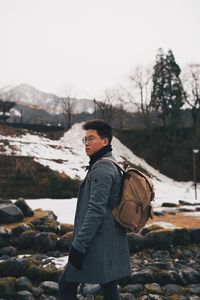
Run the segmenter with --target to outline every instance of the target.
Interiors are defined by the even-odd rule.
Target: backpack
[[[112,214],[115,220],[121,225],[130,231],[137,232],[145,226],[149,218],[153,218],[153,212],[152,208],[151,203],[154,199],[154,187],[152,181],[149,176],[146,175],[142,172],[134,168],[129,166],[124,170],[119,166],[117,162],[107,157],[103,157],[103,159],[113,162],[123,174],[123,181],[121,197],[120,204],[119,202],[118,206],[112,209]]]

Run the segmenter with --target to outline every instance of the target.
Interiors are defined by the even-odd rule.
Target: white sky
[[[0,52],[0,87],[7,85],[14,85],[22,83],[28,83],[43,91],[57,93],[64,89],[73,89],[77,97],[98,97],[107,88],[115,86],[125,80],[137,64],[153,64],[159,47],[163,47],[166,52],[171,47],[178,64],[182,67],[187,63],[200,63],[200,43],[199,39],[200,19],[200,0],[194,0],[55,0],[0,0],[0,39],[1,43]]]

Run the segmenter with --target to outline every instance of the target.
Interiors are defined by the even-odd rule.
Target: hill
[[[1,127],[0,142],[0,160],[1,176],[7,176],[6,180],[0,188],[0,197],[10,197],[15,198],[23,196],[27,198],[49,197],[64,198],[75,196],[76,194],[78,182],[84,178],[85,174],[85,167],[88,163],[88,158],[85,153],[83,145],[81,140],[84,135],[82,124],[75,124],[68,132],[64,131],[62,136],[54,136],[52,140],[48,135],[24,130],[17,130],[5,126]],[[141,169],[145,170],[152,178],[155,184],[156,196],[157,201],[163,201],[163,197],[167,201],[173,199],[184,199],[188,197],[192,197],[193,191],[192,182],[181,183],[173,180],[163,175],[157,170],[153,168],[142,159],[137,156],[129,149],[125,146],[114,136],[112,144],[113,146],[113,152],[118,162],[122,165],[125,160]],[[9,164],[12,166],[5,171]],[[27,189],[21,188],[26,184]],[[173,186],[173,194],[171,191]]]
[[[16,102],[16,104],[26,106],[33,107],[44,110],[50,113],[55,113],[57,114],[62,112],[61,106],[61,102],[60,97],[54,94],[43,92],[28,84],[21,84],[16,86],[8,86],[0,89],[0,99]],[[73,109],[74,113],[88,112],[91,113],[94,111],[94,104],[92,100],[88,99],[79,99],[73,98]]]

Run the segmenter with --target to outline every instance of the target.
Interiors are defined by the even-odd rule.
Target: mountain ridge
[[[63,111],[61,97],[51,93],[44,92],[26,83],[24,83],[14,86],[8,85],[0,89],[0,98],[5,101],[13,101],[18,104],[25,105],[32,105],[45,110],[51,113],[60,113]],[[72,108],[75,113],[87,112],[92,113],[94,110],[94,104],[93,100],[87,99],[76,99],[74,96],[72,99],[74,103]],[[67,94],[62,97],[70,97]]]

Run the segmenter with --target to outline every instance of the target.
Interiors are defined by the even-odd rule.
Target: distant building
[[[15,102],[9,101],[3,101],[1,98],[0,101],[0,122],[6,122],[6,121],[10,116],[10,112],[11,108],[15,106],[16,104]]]

